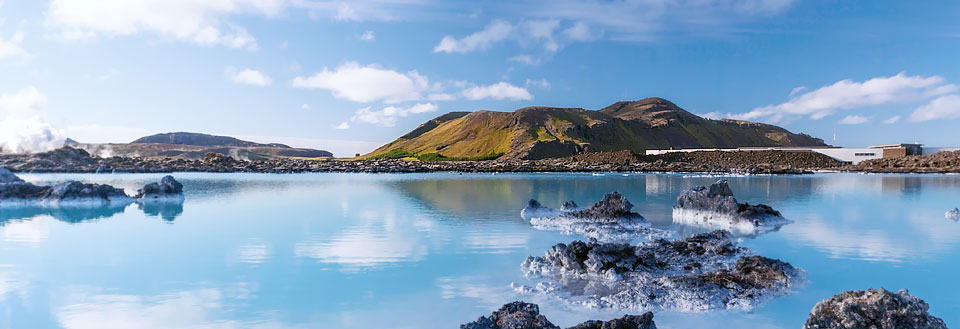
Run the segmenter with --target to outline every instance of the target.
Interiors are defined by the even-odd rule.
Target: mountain
[[[626,150],[642,153],[647,149],[692,148],[729,148],[759,146],[827,146],[822,140],[805,134],[795,134],[774,125],[736,120],[715,120],[699,117],[664,99],[653,97],[630,102],[618,102],[597,111],[577,108],[527,107],[511,112],[479,111],[473,112],[451,112],[428,121],[412,131],[366,155],[362,158],[403,157],[417,157],[421,159],[486,159],[500,157],[507,159],[537,159],[566,156],[585,152]]]
[[[130,143],[117,143],[103,144],[81,143],[71,140],[65,144],[75,147],[81,148],[93,154],[103,157],[115,156],[138,157],[170,157],[195,159],[204,157],[207,152],[216,153],[243,159],[302,158],[333,157],[332,153],[322,150],[299,148],[294,148],[284,144],[272,143],[265,144],[241,140],[233,137],[184,132],[176,132],[152,135],[140,138]]]
[[[205,146],[217,146],[221,147],[225,146],[238,147],[266,147],[291,148],[283,144],[264,144],[241,140],[233,137],[212,135],[198,133],[182,132],[173,132],[171,133],[163,133],[139,138],[130,144],[138,144],[153,143],[182,145]]]

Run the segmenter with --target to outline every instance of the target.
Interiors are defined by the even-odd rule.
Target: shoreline
[[[568,157],[534,160],[427,161],[419,161],[404,159],[373,159],[361,160],[284,158],[272,159],[244,160],[210,152],[203,159],[192,159],[161,157],[142,158],[136,157],[115,157],[103,158],[90,155],[85,150],[66,147],[54,151],[32,154],[0,154],[0,166],[17,173],[163,173],[186,172],[225,173],[423,173],[439,172],[462,173],[525,173],[540,172],[563,173],[674,173],[731,175],[793,175],[831,172],[848,173],[935,174],[960,174],[960,166],[951,161],[933,162],[937,167],[913,158],[867,162],[856,165],[845,164],[820,154],[776,151],[727,152],[707,151],[647,156],[634,154],[627,151],[588,153]],[[960,157],[960,152],[946,155]]]

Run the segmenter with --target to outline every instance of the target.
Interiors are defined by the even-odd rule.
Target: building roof
[[[881,149],[886,148],[910,147],[920,147],[924,144],[908,143],[903,143],[899,144],[883,144],[879,145],[869,146],[869,148],[877,148]]]

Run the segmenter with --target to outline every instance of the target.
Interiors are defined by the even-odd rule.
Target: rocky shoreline
[[[65,147],[52,151],[33,154],[0,154],[0,166],[15,172],[50,173],[157,173],[180,172],[242,172],[265,173],[342,172],[388,173],[439,172],[680,172],[730,174],[801,174],[826,169],[840,169],[842,164],[828,157],[812,153],[772,151],[737,152],[700,152],[667,154],[659,156],[640,156],[627,151],[592,153],[553,159],[505,161],[501,160],[467,161],[413,161],[401,159],[345,160],[331,159],[310,159],[290,158],[246,161],[214,153],[207,154],[203,159],[120,157],[103,158],[92,155],[81,149]]]

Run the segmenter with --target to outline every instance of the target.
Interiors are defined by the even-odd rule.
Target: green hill
[[[619,102],[597,111],[573,108],[527,107],[511,112],[480,111],[472,112],[451,112],[428,121],[412,131],[366,155],[361,158],[390,158],[415,157],[424,160],[487,159],[502,157],[506,159],[537,159],[567,156],[584,152],[629,150],[640,154],[647,149],[687,148],[730,148],[754,146],[825,146],[822,140],[803,134],[795,134],[774,125],[734,120],[714,120],[703,118],[686,111],[665,99],[647,98],[631,102]]]

